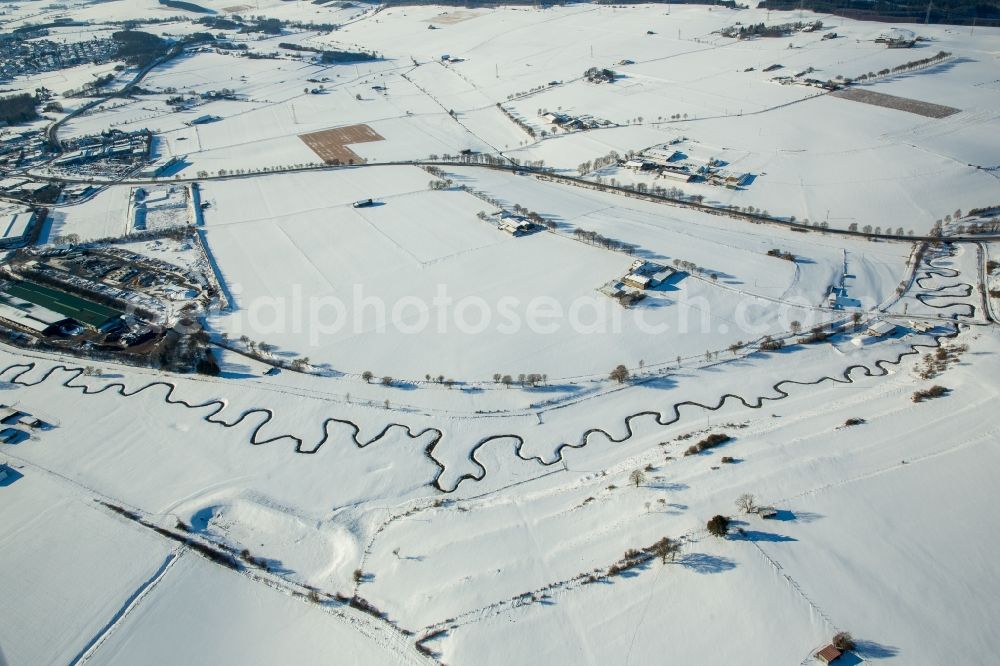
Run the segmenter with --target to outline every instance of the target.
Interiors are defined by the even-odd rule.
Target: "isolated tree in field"
[[[745,513],[752,513],[756,508],[756,499],[754,495],[749,493],[744,493],[739,496],[735,502],[738,509]]]
[[[362,378],[367,382],[365,383],[370,383],[370,382],[373,377],[373,373],[370,371],[365,370],[362,374]]]
[[[501,379],[501,383],[503,383],[505,387],[509,388],[513,381],[512,377],[509,375],[504,375]]]
[[[623,365],[618,365],[615,369],[611,371],[610,378],[616,381],[620,384],[625,382],[629,377],[629,372],[627,368]]]
[[[663,537],[649,548],[649,552],[655,556],[660,558],[664,565],[668,559],[675,560],[677,554],[681,549],[681,542],[678,540],[674,540],[668,537]]]
[[[646,477],[642,470],[636,469],[631,472],[629,478],[630,483],[634,484],[637,488],[646,481]]]
[[[801,323],[797,320],[791,322],[790,327],[793,334],[799,334],[802,329]]]
[[[707,529],[712,536],[723,537],[728,533],[729,520],[726,516],[720,515],[715,515],[707,524]]]
[[[832,640],[833,645],[838,649],[842,651],[847,651],[854,650],[856,646],[852,636],[849,632],[844,631],[836,633]]]

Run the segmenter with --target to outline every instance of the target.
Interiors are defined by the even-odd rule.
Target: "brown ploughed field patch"
[[[959,112],[960,110],[955,108],[863,89],[855,88],[848,88],[832,93],[833,96],[857,102],[903,111],[931,118],[940,119]]]
[[[299,135],[299,138],[327,164],[357,164],[366,161],[351,150],[347,146],[353,144],[384,140],[385,139],[366,124],[358,124],[320,131]]]

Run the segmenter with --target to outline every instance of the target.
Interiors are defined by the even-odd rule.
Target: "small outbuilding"
[[[759,507],[756,512],[761,518],[766,519],[773,519],[777,517],[778,511],[773,507],[767,506]]]
[[[842,652],[832,644],[828,644],[816,653],[815,656],[816,660],[824,664],[829,664],[834,662],[842,656]]]

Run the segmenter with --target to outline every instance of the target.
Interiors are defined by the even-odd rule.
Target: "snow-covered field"
[[[1000,463],[998,420],[1000,269],[995,241],[932,243],[843,234],[853,226],[920,235],[996,218],[1000,196],[999,29],[925,25],[905,27],[923,38],[913,49],[887,49],[873,40],[892,26],[796,12],[681,5],[461,8],[253,0],[200,0],[204,15],[155,0],[3,5],[3,30],[69,17],[92,25],[54,27],[51,39],[73,41],[106,35],[124,20],[171,39],[203,30],[199,17],[273,17],[287,22],[281,35],[212,28],[247,52],[194,48],[147,73],[138,94],[109,97],[61,127],[62,140],[147,128],[154,133],[153,158],[184,157],[182,170],[156,180],[132,174],[71,185],[92,188],[81,202],[49,205],[40,245],[126,236],[118,247],[212,277],[222,295],[202,319],[222,371],[218,376],[181,374],[1,344],[0,465],[0,664],[394,664],[804,664],[839,631],[852,632],[857,648],[836,664],[991,664],[1000,586],[994,572],[993,468]],[[773,80],[806,71],[822,81],[877,72],[942,51],[952,54],[930,67],[876,77],[856,88],[959,109],[939,119],[837,97],[817,87]],[[752,179],[736,188],[675,181],[626,167],[620,158],[657,146]],[[300,135],[363,125],[380,139],[345,145],[362,163],[327,168]],[[70,112],[91,100],[62,96],[118,62],[44,73],[37,78]],[[610,295],[637,261],[675,270],[627,308]],[[823,31],[740,41],[719,35],[726,26],[817,20]],[[370,62],[323,65],[280,44],[378,53]],[[543,222],[533,233],[512,236],[500,228],[504,215],[531,211]],[[655,201],[606,184],[698,196],[707,207]],[[557,129],[542,116],[551,111],[605,122],[586,131]],[[777,511],[773,521],[736,509],[744,492]],[[810,224],[808,228],[750,221],[732,208]],[[663,536],[681,546],[673,561],[648,555]],[[727,536],[712,536],[705,525],[717,513],[732,518]],[[586,81],[590,66],[617,71],[613,84]],[[37,79],[20,76],[4,89],[33,91]],[[711,435],[730,437],[714,449],[690,450]],[[913,394],[937,385],[944,395],[918,402]],[[896,328],[882,337],[867,330],[880,320]],[[34,414],[52,427],[32,426],[15,412]],[[188,237],[156,232],[191,224]]]

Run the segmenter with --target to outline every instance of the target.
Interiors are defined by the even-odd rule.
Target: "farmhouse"
[[[520,236],[529,233],[533,230],[535,225],[525,218],[518,216],[510,216],[501,220],[499,224],[499,229],[513,236]]]
[[[895,325],[883,320],[878,320],[871,323],[866,330],[866,334],[871,337],[884,337],[893,333],[896,329]]]
[[[646,289],[652,286],[652,280],[650,277],[636,273],[630,273],[622,279],[623,284],[638,289]]]
[[[660,166],[666,166],[674,162],[678,161],[684,157],[683,153],[675,150],[669,153],[655,149],[651,149],[643,152],[642,157],[644,160]]]

